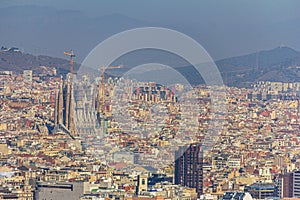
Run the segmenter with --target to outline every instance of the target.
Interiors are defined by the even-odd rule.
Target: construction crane
[[[101,79],[102,79],[101,82],[101,95],[100,93],[101,98],[100,103],[101,101],[101,107],[98,106],[98,110],[97,111],[102,113],[103,115],[105,111],[105,69],[116,69],[124,67],[121,65],[117,65],[119,66],[109,66],[107,67],[103,66],[98,69],[98,71],[102,70]]]
[[[118,66],[106,66],[108,67],[103,66],[98,69],[98,71],[102,71],[101,77],[102,77],[101,83],[101,87],[98,86],[100,90],[100,92],[98,89],[98,91],[95,104],[97,113],[97,117],[100,127],[102,133],[104,134],[106,133],[105,130],[104,125],[107,120],[106,112],[105,107],[105,69],[122,68],[122,66],[120,65]]]
[[[75,55],[73,51],[74,50],[70,50],[70,52],[64,52],[64,54],[70,57],[70,78],[72,81],[73,68],[74,60],[73,62],[73,57],[75,57]]]
[[[70,52],[64,52],[64,54],[70,57],[70,73],[67,85],[66,103],[65,110],[66,114],[65,123],[66,127],[72,134],[76,134],[75,127],[75,125],[73,115],[73,103],[72,99],[73,87],[72,80],[73,82],[73,57],[75,57],[73,50],[70,50]]]

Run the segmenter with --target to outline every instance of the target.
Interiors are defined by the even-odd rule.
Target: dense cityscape
[[[300,1],[290,0],[225,0],[188,0],[143,0],[0,0],[0,200],[296,200],[300,199],[300,44],[299,39]]]
[[[114,112],[111,97],[117,79],[108,78],[104,84],[94,84],[96,103],[91,103],[90,98],[81,98],[84,90],[78,90],[84,85],[90,88],[94,85],[81,82],[75,86],[74,112],[67,113],[68,101],[72,102],[70,74],[63,78],[56,74],[55,68],[47,68],[47,74],[33,74],[31,70],[26,70],[19,74],[9,71],[1,71],[1,119],[0,123],[1,133],[1,199],[62,199],[68,197],[72,199],[205,199],[232,198],[236,195],[246,199],[281,198],[299,197],[299,143],[299,111],[300,107],[298,97],[300,83],[259,82],[248,88],[226,87],[226,110],[224,123],[218,139],[210,151],[202,151],[202,144],[212,116],[209,86],[202,85],[195,87],[194,92],[198,101],[200,115],[194,114],[188,109],[186,119],[187,124],[182,124],[184,113],[180,101],[176,96],[176,90],[182,91],[185,86],[178,84],[172,90],[152,82],[127,85],[125,96],[116,98],[130,100],[129,116],[141,128],[133,127],[125,119],[120,121],[113,118]],[[151,121],[151,107],[154,105],[166,107],[167,118],[164,123],[158,124],[163,120]],[[70,123],[66,119],[81,124],[72,130]],[[146,129],[151,135],[143,135],[138,132]],[[97,110],[106,117],[97,117]],[[152,123],[157,124],[156,128],[150,127]],[[87,109],[80,109],[85,104]],[[177,139],[176,144],[171,141]],[[138,89],[132,86],[139,85]],[[194,133],[189,135],[189,130]]]

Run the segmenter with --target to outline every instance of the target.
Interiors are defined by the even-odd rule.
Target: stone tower
[[[68,130],[72,136],[76,136],[77,135],[74,121],[74,111],[73,105],[74,100],[73,89],[72,77],[69,73],[66,78],[66,80],[61,79],[59,87],[59,89],[56,94],[55,117],[54,116],[55,126],[61,129],[61,126],[62,127]]]

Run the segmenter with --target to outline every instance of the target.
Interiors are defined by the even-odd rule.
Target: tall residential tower
[[[203,152],[201,143],[194,143],[187,146],[189,147],[184,146],[180,147],[178,151],[176,151],[175,156],[176,156],[175,167],[175,184],[178,184],[192,188],[196,188],[197,193],[199,198],[203,191]]]

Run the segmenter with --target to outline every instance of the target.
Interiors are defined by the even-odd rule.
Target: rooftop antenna
[[[281,48],[285,47],[284,43],[281,43],[279,47]]]
[[[259,69],[258,60],[258,56],[259,52],[257,50],[256,52],[256,68],[257,72]]]

